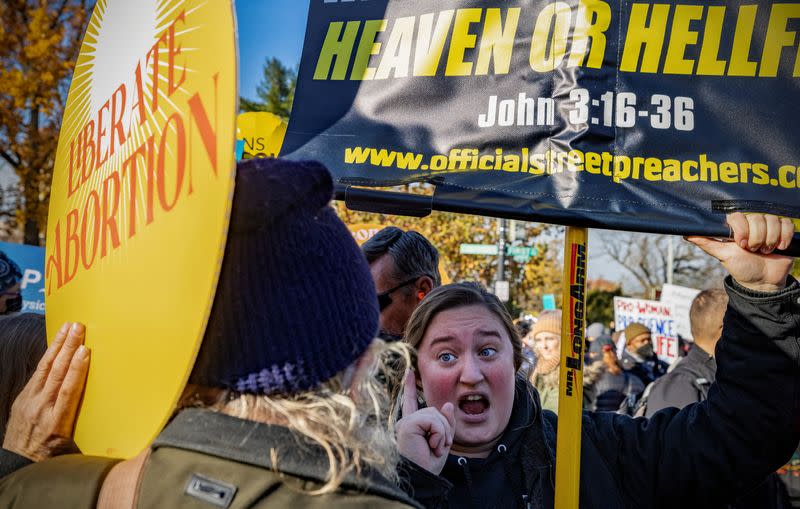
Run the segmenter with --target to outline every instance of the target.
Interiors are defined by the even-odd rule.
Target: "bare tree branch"
[[[669,237],[664,235],[613,232],[602,235],[603,254],[619,265],[622,270],[637,283],[643,295],[651,295],[666,283],[669,270],[668,261]],[[698,288],[706,288],[714,285],[721,280],[724,272],[719,264],[690,244],[681,240],[673,243],[674,248],[672,269],[673,281],[677,284]]]
[[[51,24],[51,30],[55,30],[61,22],[61,18],[67,5],[69,2],[69,0],[62,0],[61,4],[57,8]]]
[[[13,155],[4,150],[0,149],[0,157],[1,157],[9,164],[15,168],[17,168],[20,164],[20,163],[19,159],[15,160],[12,156]]]

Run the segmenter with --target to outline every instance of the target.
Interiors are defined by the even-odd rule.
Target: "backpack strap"
[[[707,378],[703,377],[697,377],[692,382],[693,386],[697,389],[699,397],[699,401],[703,401],[707,399],[707,398],[711,383]]]
[[[631,415],[634,417],[645,417],[646,415],[649,396],[653,388],[659,379],[657,379],[647,385],[639,398],[633,410],[629,415]]]
[[[705,377],[702,372],[690,363],[680,363],[674,371],[679,371],[691,377],[693,386],[698,392],[699,401],[704,401],[707,397],[710,386],[713,382]]]
[[[148,446],[142,453],[131,459],[116,464],[109,472],[100,491],[97,504],[97,509],[133,509],[136,505],[138,489],[141,482],[144,464],[149,456],[151,450]]]

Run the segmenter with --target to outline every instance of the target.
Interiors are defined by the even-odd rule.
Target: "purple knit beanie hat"
[[[314,162],[297,163],[276,159],[252,159],[238,164],[230,225],[222,268],[210,318],[190,382],[205,386],[227,388],[246,393],[291,393],[310,389],[329,379],[350,365],[365,351],[376,335],[379,316],[376,293],[366,260],[346,227],[328,204],[334,191],[331,176],[323,166]]]

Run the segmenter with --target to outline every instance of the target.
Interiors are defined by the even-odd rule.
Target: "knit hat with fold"
[[[310,389],[329,379],[353,363],[368,347],[377,333],[379,314],[374,284],[364,257],[347,228],[328,205],[333,193],[332,177],[322,165],[312,162],[298,163],[275,159],[253,159],[238,164],[232,212],[222,268],[210,318],[190,382],[205,386],[227,388],[246,393],[291,393]]]
[[[530,337],[533,338],[541,332],[549,332],[557,335],[561,335],[562,315],[561,310],[549,310],[541,313],[533,327],[530,333]]]

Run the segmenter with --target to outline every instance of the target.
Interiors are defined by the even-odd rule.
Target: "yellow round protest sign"
[[[75,432],[76,442],[85,454],[129,457],[138,453],[157,435],[169,417],[189,375],[205,329],[222,260],[233,190],[237,70],[232,2],[136,0],[98,0],[78,57],[61,128],[52,186],[46,245],[46,301],[49,338],[63,321],[81,321],[87,326],[86,343],[92,353],[88,381]]]
[[[278,157],[287,129],[287,123],[275,114],[268,112],[246,112],[237,116],[237,142],[243,142],[241,159],[247,159],[261,157]]]

